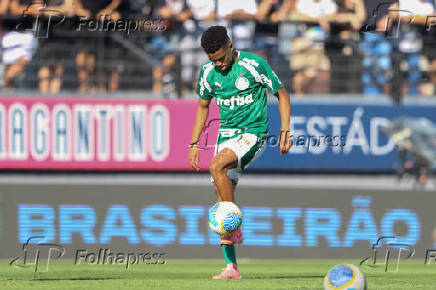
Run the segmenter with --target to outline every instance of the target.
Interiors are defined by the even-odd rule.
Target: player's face
[[[220,70],[225,70],[230,67],[232,63],[233,47],[231,41],[230,43],[225,45],[215,52],[213,53],[208,54],[209,59],[214,62],[216,66],[220,68]]]

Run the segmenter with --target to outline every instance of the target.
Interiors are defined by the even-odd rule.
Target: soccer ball
[[[231,202],[217,202],[210,208],[208,217],[209,223],[209,227],[215,232],[220,235],[226,235],[230,234],[234,232],[239,228],[242,223],[242,214],[239,208],[235,203]]]
[[[367,288],[366,278],[359,268],[351,264],[341,264],[335,266],[329,271],[325,277],[324,282],[324,289],[327,290],[335,289],[338,290],[366,290]]]

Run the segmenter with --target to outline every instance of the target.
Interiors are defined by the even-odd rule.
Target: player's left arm
[[[287,154],[291,147],[292,143],[290,132],[290,97],[283,84],[279,79],[276,73],[272,69],[268,63],[263,59],[259,59],[261,78],[263,86],[265,87],[273,94],[278,98],[278,102],[279,110],[281,118],[281,127],[279,139],[280,149],[280,154]]]
[[[290,149],[292,145],[292,140],[290,134],[290,96],[284,87],[280,87],[275,95],[278,99],[278,103],[281,120],[281,126],[279,142],[280,142],[280,154],[287,154]]]

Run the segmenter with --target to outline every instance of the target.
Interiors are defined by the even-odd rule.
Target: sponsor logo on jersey
[[[253,94],[248,94],[250,95],[242,96],[237,95],[226,99],[223,99],[218,97],[217,100],[217,104],[220,106],[227,106],[231,109],[232,109],[236,106],[240,106],[250,104],[254,102],[252,95]]]

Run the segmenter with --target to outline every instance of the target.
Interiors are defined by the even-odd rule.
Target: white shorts
[[[238,158],[238,162],[237,167],[228,169],[227,174],[229,178],[237,182],[242,172],[265,151],[266,147],[266,139],[262,139],[254,134],[250,133],[244,133],[228,140],[220,144],[215,145],[215,151],[214,156],[216,155],[225,148],[229,148],[236,154]],[[211,181],[213,184],[214,180],[211,176]]]

